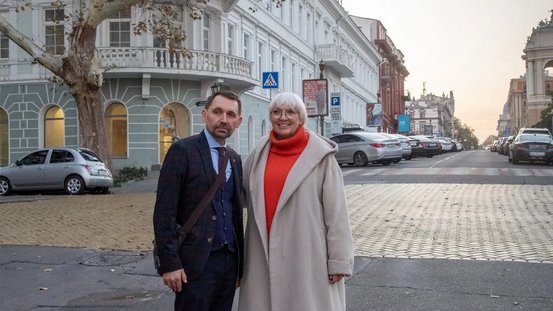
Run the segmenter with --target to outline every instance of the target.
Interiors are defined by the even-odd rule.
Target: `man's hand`
[[[339,274],[331,274],[333,275],[329,275],[329,280],[330,284],[334,284],[340,281],[344,276],[345,275]]]
[[[180,292],[182,289],[182,285],[183,283],[187,283],[187,277],[183,269],[178,270],[170,272],[163,273],[163,283],[175,292]]]

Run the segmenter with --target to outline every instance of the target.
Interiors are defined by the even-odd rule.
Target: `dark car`
[[[509,159],[514,165],[521,161],[541,161],[551,163],[553,163],[553,142],[551,136],[542,134],[519,134],[511,145],[508,156]]]
[[[433,156],[441,153],[442,151],[440,143],[434,140],[423,135],[416,135],[414,136],[408,136],[411,138],[416,139],[419,141],[423,151],[422,150],[422,155],[425,156],[429,158],[433,157]]]
[[[498,154],[507,155],[508,155],[509,150],[509,146],[510,146],[514,139],[514,136],[508,136],[508,137],[502,140],[500,145],[498,145],[498,151],[497,149]]]

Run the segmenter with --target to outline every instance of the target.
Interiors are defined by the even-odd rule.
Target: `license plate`
[[[102,169],[99,169],[98,171],[98,175],[103,176],[107,175],[107,171]]]
[[[433,143],[430,143],[429,145],[430,147],[434,147],[437,145]]]
[[[534,157],[545,157],[545,152],[529,152],[529,156]]]
[[[413,142],[409,144],[412,146],[416,146],[418,144],[414,142]]]

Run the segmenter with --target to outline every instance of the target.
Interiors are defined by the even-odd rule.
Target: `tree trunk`
[[[99,155],[109,168],[112,170],[111,154],[111,147],[108,140],[105,126],[104,111],[102,101],[101,91],[102,75],[92,71],[95,55],[96,27],[90,26],[85,22],[72,25],[74,29],[69,38],[69,48],[67,53],[67,57],[63,57],[63,79],[69,87],[71,93],[75,99],[78,113],[79,121],[81,147],[89,148]]]
[[[81,146],[92,150],[99,155],[104,162],[112,171],[112,167],[110,145],[106,133],[105,122],[103,108],[101,101],[101,91],[97,89],[74,95],[78,111],[80,130],[80,134]]]

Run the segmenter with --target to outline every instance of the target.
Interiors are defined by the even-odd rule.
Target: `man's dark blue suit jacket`
[[[211,155],[208,143],[204,133],[202,133],[182,139],[172,144],[168,151],[161,169],[158,184],[156,201],[153,218],[154,232],[159,254],[162,273],[174,271],[183,268],[189,280],[197,278],[203,270],[209,256],[215,236],[216,224],[215,210],[212,203],[207,208],[193,227],[180,247],[177,243],[176,231],[178,224],[183,225],[217,177],[213,167]],[[243,209],[245,205],[242,178],[242,165],[240,157],[233,149],[227,148],[234,178],[235,191],[233,202],[233,221],[239,257],[238,276],[242,276],[244,247],[243,230]]]

